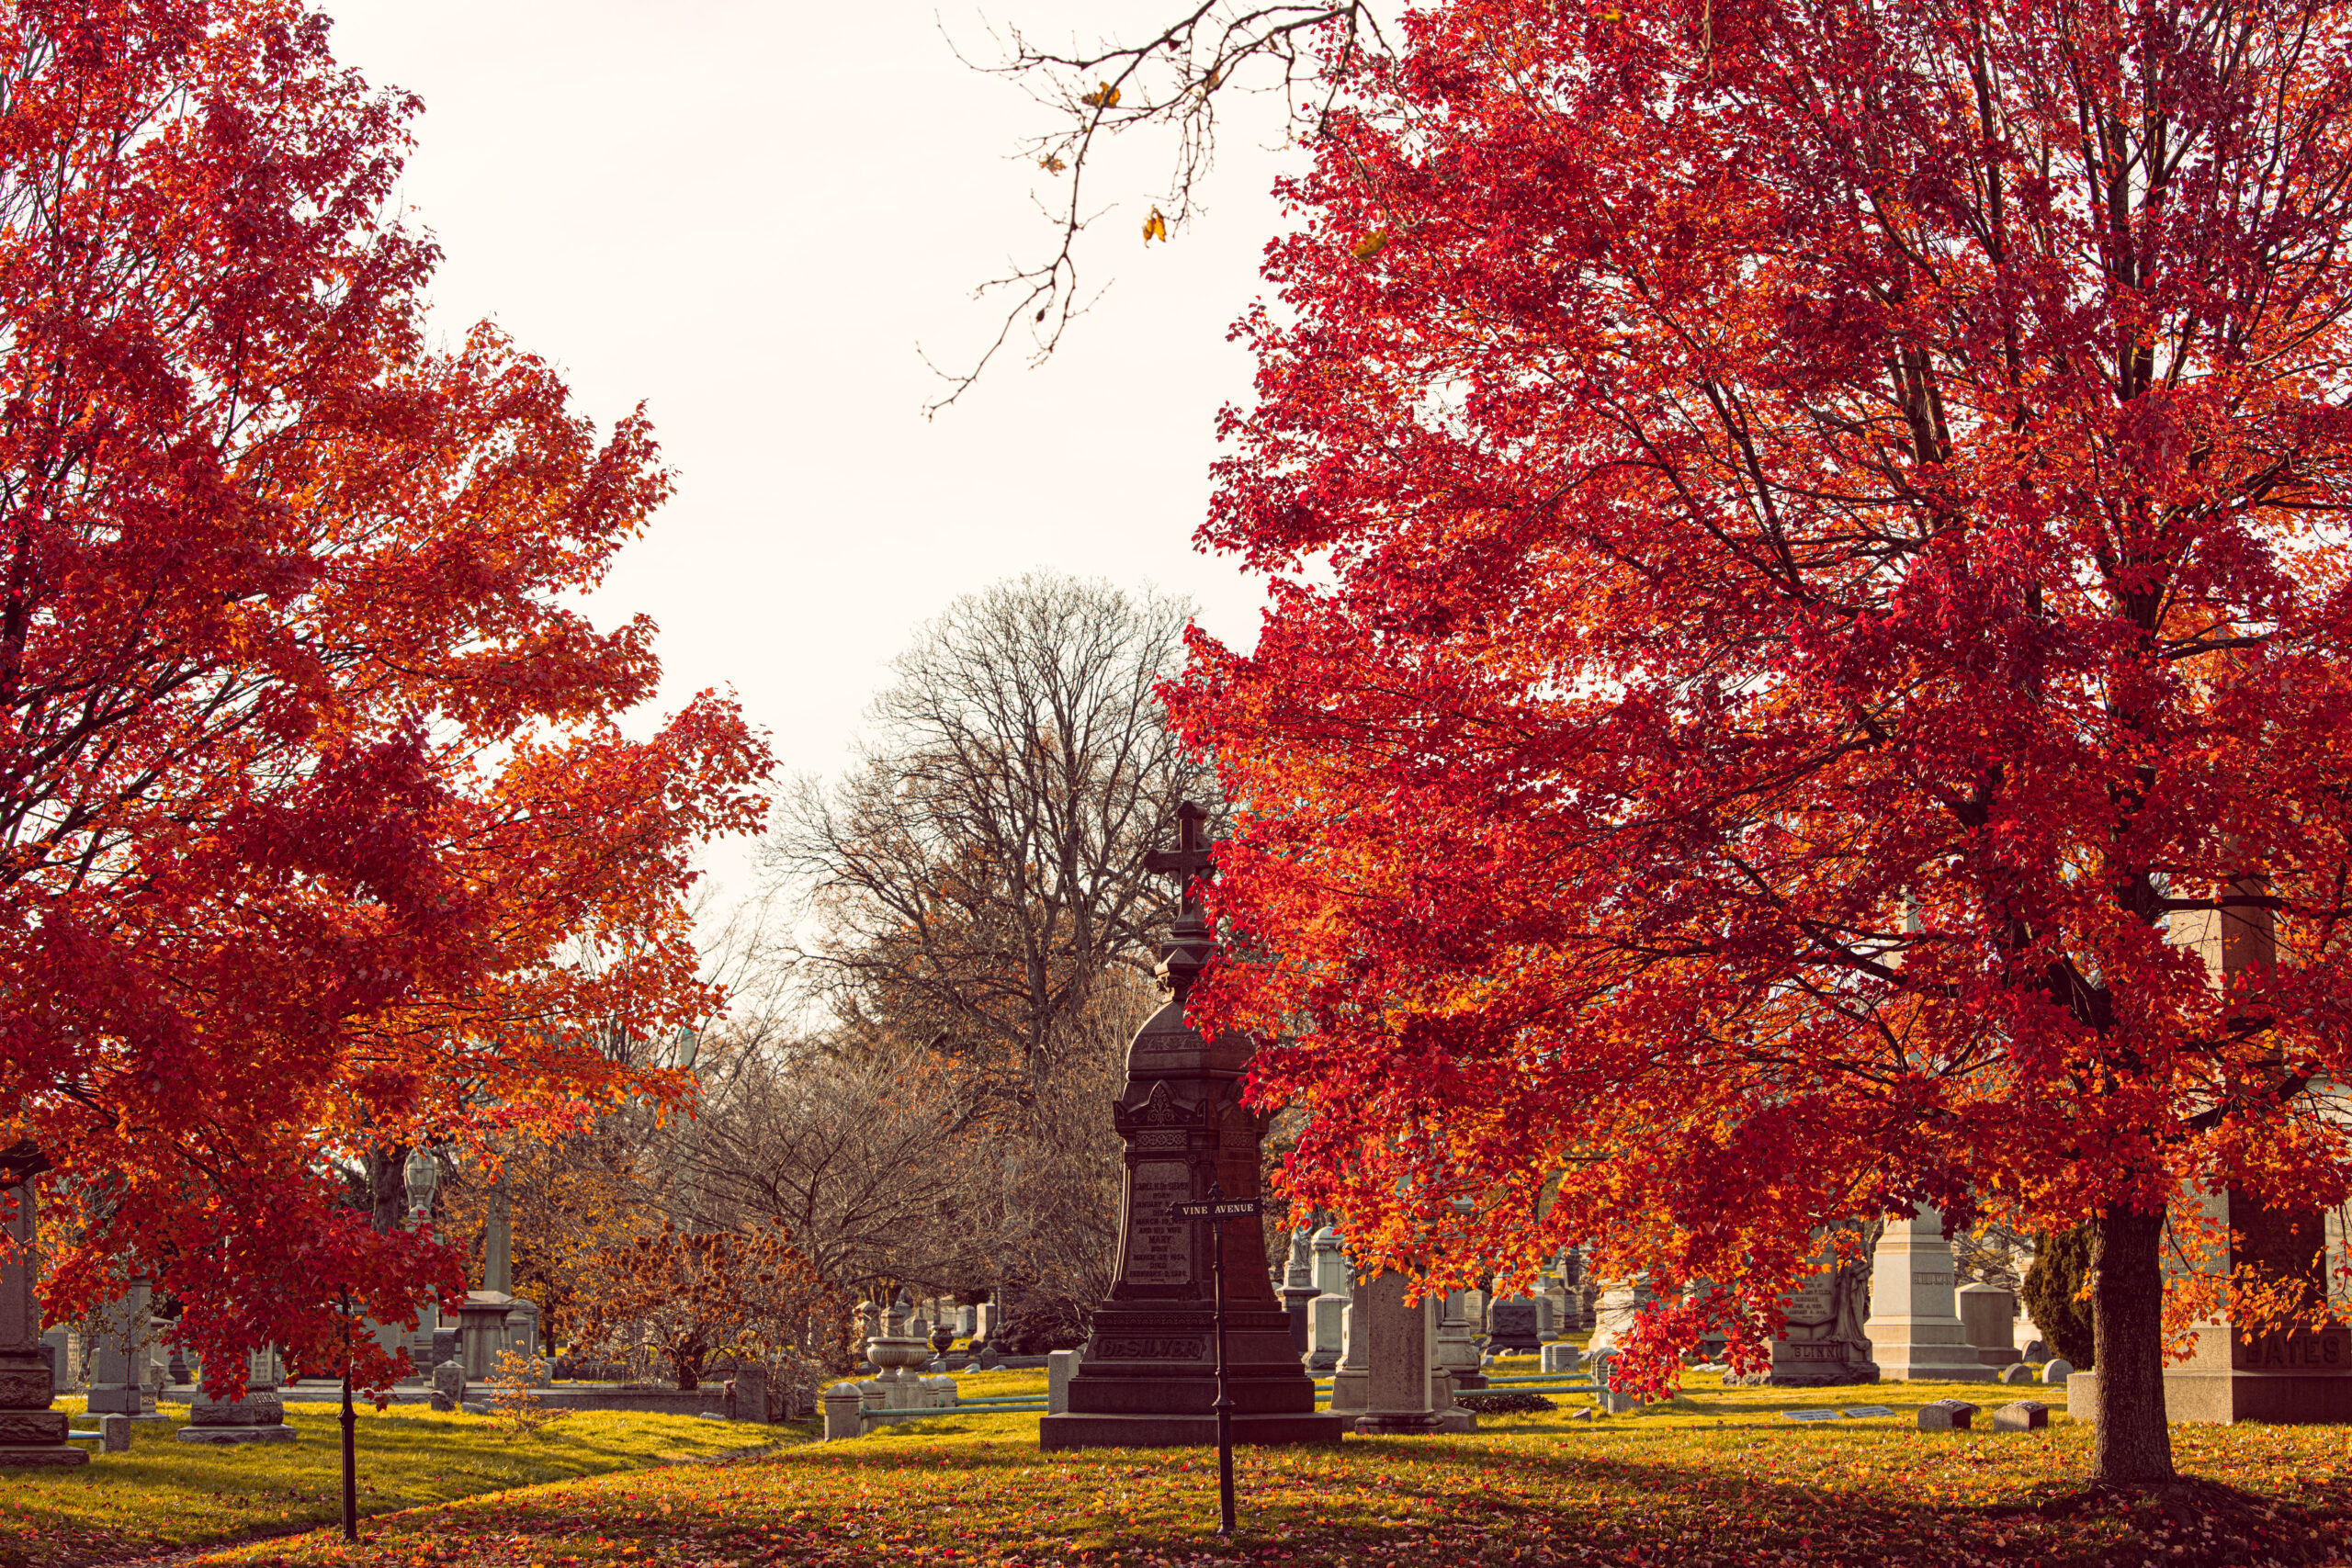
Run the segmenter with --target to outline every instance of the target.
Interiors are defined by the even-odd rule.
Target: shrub
[[[1498,1390],[1495,1391],[1461,1393],[1454,1394],[1454,1404],[1462,1409],[1482,1415],[1537,1414],[1556,1409],[1555,1402],[1543,1394],[1519,1391]]]
[[[537,1434],[543,1427],[570,1415],[569,1409],[546,1404],[535,1397],[534,1391],[542,1382],[543,1370],[537,1359],[510,1349],[499,1355],[491,1398],[491,1416],[507,1440]]]
[[[2063,1358],[2078,1369],[2086,1370],[2094,1366],[2095,1341],[2091,1306],[2081,1293],[2090,1268],[2092,1232],[2087,1225],[2042,1237],[2019,1292],[2029,1313],[2053,1356]]]

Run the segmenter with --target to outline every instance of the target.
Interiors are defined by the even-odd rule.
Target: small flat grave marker
[[[1893,1408],[1883,1405],[1847,1407],[1842,1413],[1847,1418],[1860,1419],[1893,1416],[1897,1413]]]
[[[1812,1409],[1783,1412],[1785,1418],[1792,1421],[1811,1423],[1815,1422],[1836,1421],[1842,1418],[1839,1411],[1833,1409]]]
[[[1917,1419],[1917,1429],[1923,1431],[1951,1430],[1968,1430],[1979,1408],[1975,1405],[1957,1399],[1944,1398],[1930,1403],[1918,1409]]]
[[[1996,1431],[2029,1431],[2047,1428],[2049,1407],[2040,1401],[2025,1400],[2012,1403],[1996,1409],[1993,1415],[1993,1427]]]

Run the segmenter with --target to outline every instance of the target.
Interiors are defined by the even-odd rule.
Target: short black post
[[[1215,1332],[1216,1396],[1213,1405],[1216,1415],[1220,1495],[1220,1535],[1230,1537],[1236,1529],[1236,1510],[1231,1429],[1231,1403],[1227,1380],[1227,1317],[1223,1280],[1224,1268],[1223,1219],[1213,1218],[1213,1307]],[[1212,1183],[1209,1190],[1212,1201],[1221,1197],[1217,1184]]]
[[[342,1510],[343,1538],[347,1544],[357,1542],[356,1463],[356,1413],[353,1403],[352,1355],[353,1348],[348,1298],[346,1294],[344,1326],[345,1352],[341,1393],[342,1398],[340,1418],[342,1437]]]
[[[1170,1212],[1178,1217],[1195,1222],[1205,1220],[1214,1225],[1212,1260],[1216,1397],[1212,1407],[1216,1414],[1219,1466],[1220,1506],[1219,1535],[1230,1537],[1237,1528],[1231,1429],[1232,1404],[1227,1387],[1223,1225],[1228,1219],[1259,1217],[1263,1204],[1258,1199],[1225,1200],[1219,1184],[1212,1180],[1204,1201],[1171,1203]]]

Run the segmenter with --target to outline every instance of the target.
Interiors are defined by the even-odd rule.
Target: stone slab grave
[[[1882,1378],[1899,1381],[1992,1382],[1997,1370],[1984,1363],[1970,1342],[1956,1308],[1956,1267],[1939,1210],[1921,1205],[1910,1218],[1890,1221],[1873,1254],[1871,1287],[1871,1316],[1862,1328]]]
[[[1923,1405],[1917,1414],[1917,1428],[1921,1431],[1953,1430],[1968,1430],[1980,1407],[1964,1401],[1946,1397]]]
[[[1451,1379],[1442,1362],[1442,1298],[1432,1296],[1413,1302],[1408,1277],[1387,1270],[1369,1282],[1365,1291],[1368,1325],[1363,1410],[1353,1424],[1356,1433],[1366,1436],[1465,1432],[1476,1428],[1475,1416],[1453,1405]]]
[[[50,1409],[53,1397],[50,1370],[40,1354],[41,1311],[36,1294],[37,1178],[49,1163],[28,1142],[0,1151],[0,1214],[12,1245],[0,1258],[0,1467],[64,1467],[86,1464],[90,1455],[67,1440],[68,1421],[64,1412]]]
[[[2049,1407],[2041,1402],[2029,1400],[2016,1402],[2001,1406],[1992,1414],[1992,1427],[1997,1431],[2024,1431],[2045,1429],[2048,1425]]]
[[[1177,876],[1184,895],[1158,969],[1170,1000],[1139,1028],[1129,1047],[1125,1083],[1113,1107],[1113,1123],[1125,1145],[1116,1276],[1068,1388],[1069,1410],[1040,1417],[1043,1450],[1215,1444],[1216,1438],[1216,1319],[1212,1309],[1212,1260],[1221,1245],[1226,1289],[1226,1364],[1232,1438],[1239,1443],[1338,1442],[1346,1417],[1316,1410],[1316,1387],[1291,1339],[1288,1315],[1271,1285],[1261,1227],[1255,1219],[1198,1224],[1177,1218],[1170,1205],[1203,1199],[1212,1183],[1236,1201],[1258,1197],[1263,1122],[1241,1100],[1241,1083],[1258,1044],[1238,1031],[1207,1039],[1184,1021],[1185,998],[1214,948],[1196,884],[1212,866],[1202,807],[1188,801],[1179,808],[1180,845],[1148,858],[1149,868]]]
[[[2015,1294],[2004,1288],[1980,1282],[1961,1287],[1956,1293],[1956,1308],[1963,1326],[1965,1339],[1984,1365],[2002,1370],[2024,1359],[2015,1343],[2017,1310]]]
[[[284,1424],[284,1407],[280,1397],[279,1363],[275,1351],[266,1348],[250,1356],[246,1392],[240,1400],[216,1400],[199,1387],[191,1407],[190,1425],[179,1428],[175,1435],[178,1441],[220,1445],[296,1441],[297,1434]]]
[[[1344,1349],[1344,1313],[1353,1298],[1353,1271],[1340,1232],[1329,1224],[1314,1233],[1311,1243],[1313,1280],[1318,1292],[1309,1304],[1311,1343],[1307,1359],[1310,1370],[1317,1375],[1330,1372],[1338,1366]]]

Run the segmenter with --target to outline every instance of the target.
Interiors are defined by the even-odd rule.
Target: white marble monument
[[[1998,1371],[1981,1360],[1956,1310],[1955,1264],[1939,1210],[1922,1205],[1910,1219],[1891,1220],[1873,1254],[1870,1316],[1863,1328],[1881,1378],[1899,1381],[1990,1382]]]

